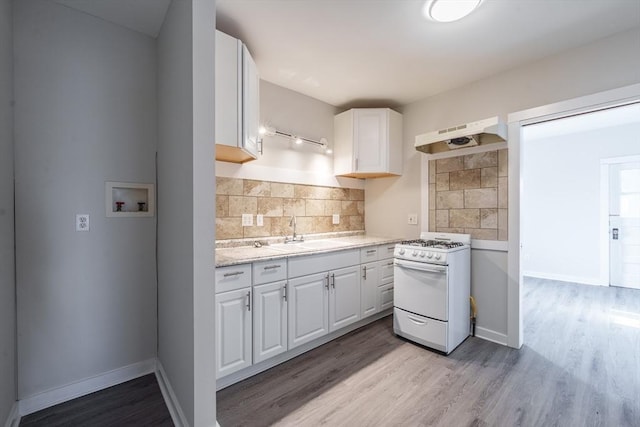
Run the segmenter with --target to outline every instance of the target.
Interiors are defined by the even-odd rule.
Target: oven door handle
[[[394,263],[395,266],[399,267],[413,270],[429,272],[441,274],[445,274],[447,267],[429,264],[423,263],[409,263],[396,260]]]

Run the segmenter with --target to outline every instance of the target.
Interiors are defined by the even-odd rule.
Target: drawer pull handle
[[[386,264],[388,266],[393,266],[394,265],[393,261]]]
[[[387,247],[387,250],[393,250],[396,248],[393,246],[391,247]]]
[[[366,252],[367,254],[374,253],[377,251],[374,249],[372,250],[367,250]]]
[[[230,277],[240,275],[245,273],[242,271],[234,271],[236,272],[232,272],[226,273],[225,272],[224,277]]]
[[[363,266],[363,279],[366,280],[367,278],[367,267],[365,266]]]
[[[281,268],[281,265],[272,265],[268,266],[266,266],[265,265],[264,270],[269,270],[274,269]]]
[[[427,322],[419,319],[417,319],[411,316],[407,316],[408,319],[419,325],[426,325]]]

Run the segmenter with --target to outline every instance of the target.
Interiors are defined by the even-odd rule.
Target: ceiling
[[[424,1],[411,0],[217,0],[217,28],[244,41],[256,62],[262,79],[340,107],[363,107],[404,105],[472,82],[509,69],[630,29],[640,27],[640,0],[485,0],[479,8],[465,19],[447,24],[426,21],[420,13]]]
[[[256,62],[262,79],[307,95],[338,107],[397,107],[458,87],[506,70],[633,28],[640,28],[640,0],[484,0],[480,8],[463,20],[445,24],[425,20],[420,13],[424,0],[217,0],[217,28],[245,42]],[[171,0],[55,0],[59,3],[156,38]]]

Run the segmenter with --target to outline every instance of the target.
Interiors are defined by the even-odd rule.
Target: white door
[[[216,364],[216,377],[220,378],[244,368],[252,365],[252,348],[251,303],[251,292],[249,287],[243,289],[217,294],[215,298],[216,304],[216,349],[217,353]]]
[[[334,331],[355,322],[360,319],[360,311],[361,307],[360,300],[360,283],[359,266],[354,266],[332,271],[330,275],[329,318],[329,331]]]
[[[361,266],[361,318],[364,318],[374,314],[377,312],[377,301],[379,281],[379,274],[378,262],[370,263]]]
[[[356,109],[354,119],[354,134],[356,158],[355,172],[379,172],[387,169],[386,161],[387,121],[386,109]]]
[[[253,358],[254,364],[284,352],[287,350],[287,327],[286,281],[281,281],[254,287],[253,300]]]
[[[288,313],[288,333],[289,349],[293,348],[322,336],[328,333],[328,299],[329,273],[320,273],[289,280],[287,297]]]
[[[609,221],[610,227],[609,231],[610,251],[610,285],[640,289],[640,162],[628,162],[630,163],[611,164],[610,169],[610,212]]]

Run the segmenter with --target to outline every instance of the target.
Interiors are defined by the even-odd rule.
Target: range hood
[[[433,153],[474,146],[502,142],[506,140],[507,131],[506,124],[496,116],[491,118],[447,128],[419,135],[415,139],[415,146],[416,150],[427,153]]]

